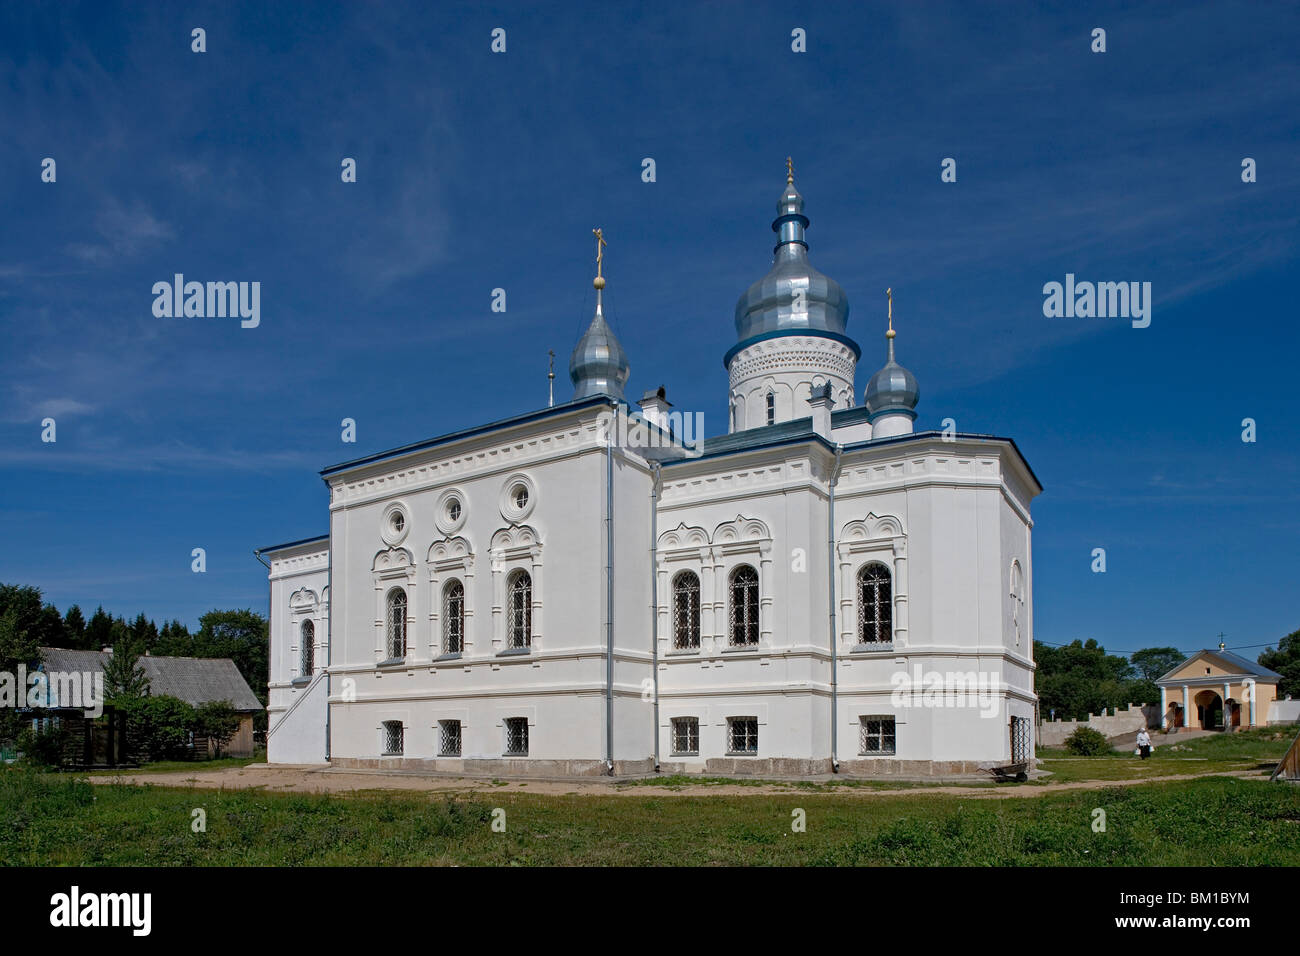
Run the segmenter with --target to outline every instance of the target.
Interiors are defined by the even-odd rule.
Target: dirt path
[[[474,794],[503,792],[590,796],[717,796],[792,794],[814,796],[837,795],[867,798],[923,794],[936,794],[988,799],[1029,798],[1067,791],[1189,780],[1204,776],[1265,777],[1259,769],[1179,774],[1123,780],[1100,780],[1048,783],[1048,776],[1038,785],[951,785],[877,789],[870,786],[837,786],[815,789],[777,781],[761,784],[707,784],[679,786],[629,785],[600,780],[514,780],[497,782],[487,779],[376,772],[345,772],[316,768],[253,766],[242,768],[155,773],[127,773],[89,777],[93,784],[123,783],[201,789],[258,789],[276,792],[317,793],[344,793],[381,790]]]

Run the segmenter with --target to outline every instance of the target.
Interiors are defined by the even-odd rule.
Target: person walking
[[[1152,745],[1149,735],[1146,729],[1139,730],[1136,740],[1136,743],[1141,760],[1147,759],[1151,753]]]

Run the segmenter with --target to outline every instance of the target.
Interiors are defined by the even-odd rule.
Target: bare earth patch
[[[1030,798],[1070,790],[1088,790],[1195,779],[1204,776],[1267,777],[1267,772],[1258,769],[1226,771],[1222,770],[1131,779],[1075,781],[1049,785],[1019,784],[876,786],[874,781],[863,781],[858,785],[833,785],[811,786],[795,781],[753,781],[662,786],[605,780],[490,779],[395,773],[333,770],[321,767],[295,767],[256,765],[209,770],[90,776],[92,784],[120,783],[206,789],[261,789],[266,791],[332,794],[379,790],[456,793],[509,792],[561,795],[598,796],[622,795],[639,796],[734,796],[800,793],[814,796],[826,794],[867,797],[937,794],[989,799]]]

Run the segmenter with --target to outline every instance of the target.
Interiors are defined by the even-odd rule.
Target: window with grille
[[[860,753],[864,755],[885,754],[892,754],[896,753],[895,718],[887,716],[860,716]]]
[[[383,731],[384,755],[402,755],[404,750],[404,737],[403,724],[399,721],[387,721],[382,724]]]
[[[529,730],[527,718],[507,718],[506,723],[506,756],[527,756],[529,747]]]
[[[441,720],[439,724],[439,756],[460,756],[462,751],[461,722],[457,720]]]
[[[863,644],[880,643],[892,643],[891,575],[887,567],[879,563],[872,563],[864,566],[858,573],[858,594],[859,642]]]
[[[698,576],[690,571],[682,571],[673,578],[674,634],[674,649],[700,648],[700,582]]]
[[[728,719],[729,752],[735,754],[758,753],[758,722],[756,717],[738,717]]]
[[[775,398],[774,393],[769,392],[766,396],[766,420],[769,425],[774,423],[775,419]]]
[[[398,659],[405,657],[407,632],[407,595],[403,588],[393,588],[387,595],[387,649],[389,659]]]
[[[302,623],[300,630],[300,676],[307,677],[311,676],[314,670],[314,625],[312,621],[308,620]]]
[[[462,653],[464,640],[464,586],[459,580],[453,579],[446,584],[443,590],[443,647],[441,651],[445,654]]]
[[[531,646],[532,604],[531,577],[526,571],[517,570],[508,578],[508,618],[507,622],[508,644],[509,648],[522,648]]]
[[[734,646],[756,645],[759,641],[759,580],[757,572],[750,565],[741,565],[732,572],[730,579],[730,643]]]
[[[699,753],[699,723],[698,718],[690,717],[672,719],[672,754],[677,755],[695,755]]]

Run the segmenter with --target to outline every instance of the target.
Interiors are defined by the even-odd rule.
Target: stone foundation
[[[381,757],[377,758],[333,758],[330,763],[331,768],[475,776],[526,777],[609,777],[604,760],[551,760],[520,758],[481,759]],[[691,761],[667,760],[660,763],[660,776],[679,775],[793,778],[831,776],[832,768],[830,759],[728,757]],[[974,775],[989,762],[959,761],[935,761],[881,758],[840,761],[839,775],[845,777],[932,777],[936,778]],[[615,761],[612,777],[650,777],[655,776],[651,757],[643,760]]]
[[[522,758],[495,758],[491,759],[381,757],[377,758],[331,758],[331,768],[482,776],[537,777],[597,777],[609,775],[604,760],[549,760]],[[648,758],[640,761],[614,761],[614,776],[637,776],[653,773],[653,760]]]

